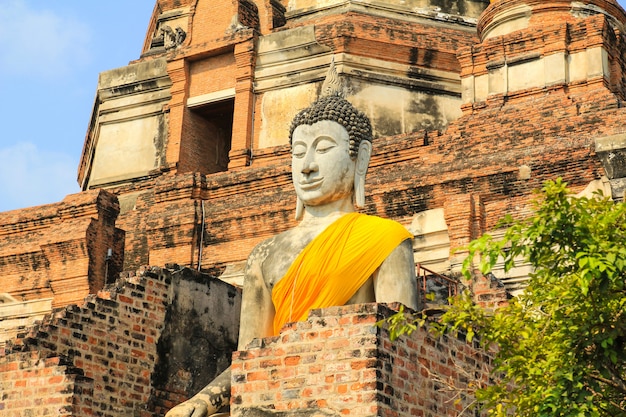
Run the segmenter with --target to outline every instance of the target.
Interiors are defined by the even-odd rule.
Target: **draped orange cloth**
[[[273,288],[272,297],[276,313],[274,320],[274,333],[278,334],[284,323],[305,320],[310,310],[345,304],[367,280],[397,246],[403,241],[413,237],[404,227],[395,221],[357,213],[349,213],[336,220],[306,246],[293,263],[286,274]]]

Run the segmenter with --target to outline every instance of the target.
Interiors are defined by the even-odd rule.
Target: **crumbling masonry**
[[[294,202],[289,165],[288,127],[292,116],[317,98],[327,68],[333,58],[348,100],[370,117],[374,130],[374,152],[367,179],[365,212],[399,220],[414,234],[415,261],[421,269],[455,277],[465,254],[457,250],[486,231],[497,234],[496,223],[506,213],[519,218],[528,214],[533,193],[546,180],[562,177],[577,194],[599,190],[621,201],[626,189],[626,78],[625,11],[613,0],[262,0],[156,0],[140,57],[126,66],[101,73],[77,177],[83,191],[50,205],[0,213],[0,416],[158,416],[196,391],[234,359],[232,415],[298,415],[456,416],[472,398],[449,402],[441,380],[463,385],[466,371],[485,379],[490,357],[457,339],[434,340],[422,332],[391,345],[383,331],[372,326],[394,306],[364,305],[313,311],[308,321],[288,327],[277,339],[259,340],[247,350],[235,353],[243,264],[255,244],[294,225]],[[477,302],[495,307],[520,290],[529,271],[522,266],[507,275],[496,269],[494,276],[463,283],[472,289]]]

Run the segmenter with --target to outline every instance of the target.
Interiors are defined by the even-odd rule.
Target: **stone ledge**
[[[626,133],[622,133],[620,134],[612,135],[595,139],[595,150],[602,163],[607,176],[611,180],[626,178]]]

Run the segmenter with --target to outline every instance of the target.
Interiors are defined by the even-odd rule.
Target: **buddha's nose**
[[[317,172],[319,168],[318,164],[315,161],[309,160],[305,162],[301,171],[304,174],[309,174],[313,172]]]

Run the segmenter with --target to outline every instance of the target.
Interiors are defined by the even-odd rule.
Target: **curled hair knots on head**
[[[317,100],[308,107],[298,113],[292,121],[289,134],[289,142],[291,145],[294,130],[301,125],[311,125],[319,121],[328,120],[336,122],[340,124],[345,128],[349,135],[350,153],[351,159],[357,156],[359,147],[362,140],[372,141],[372,128],[368,117],[362,112],[357,109],[349,102],[338,94],[331,95],[322,97]]]

